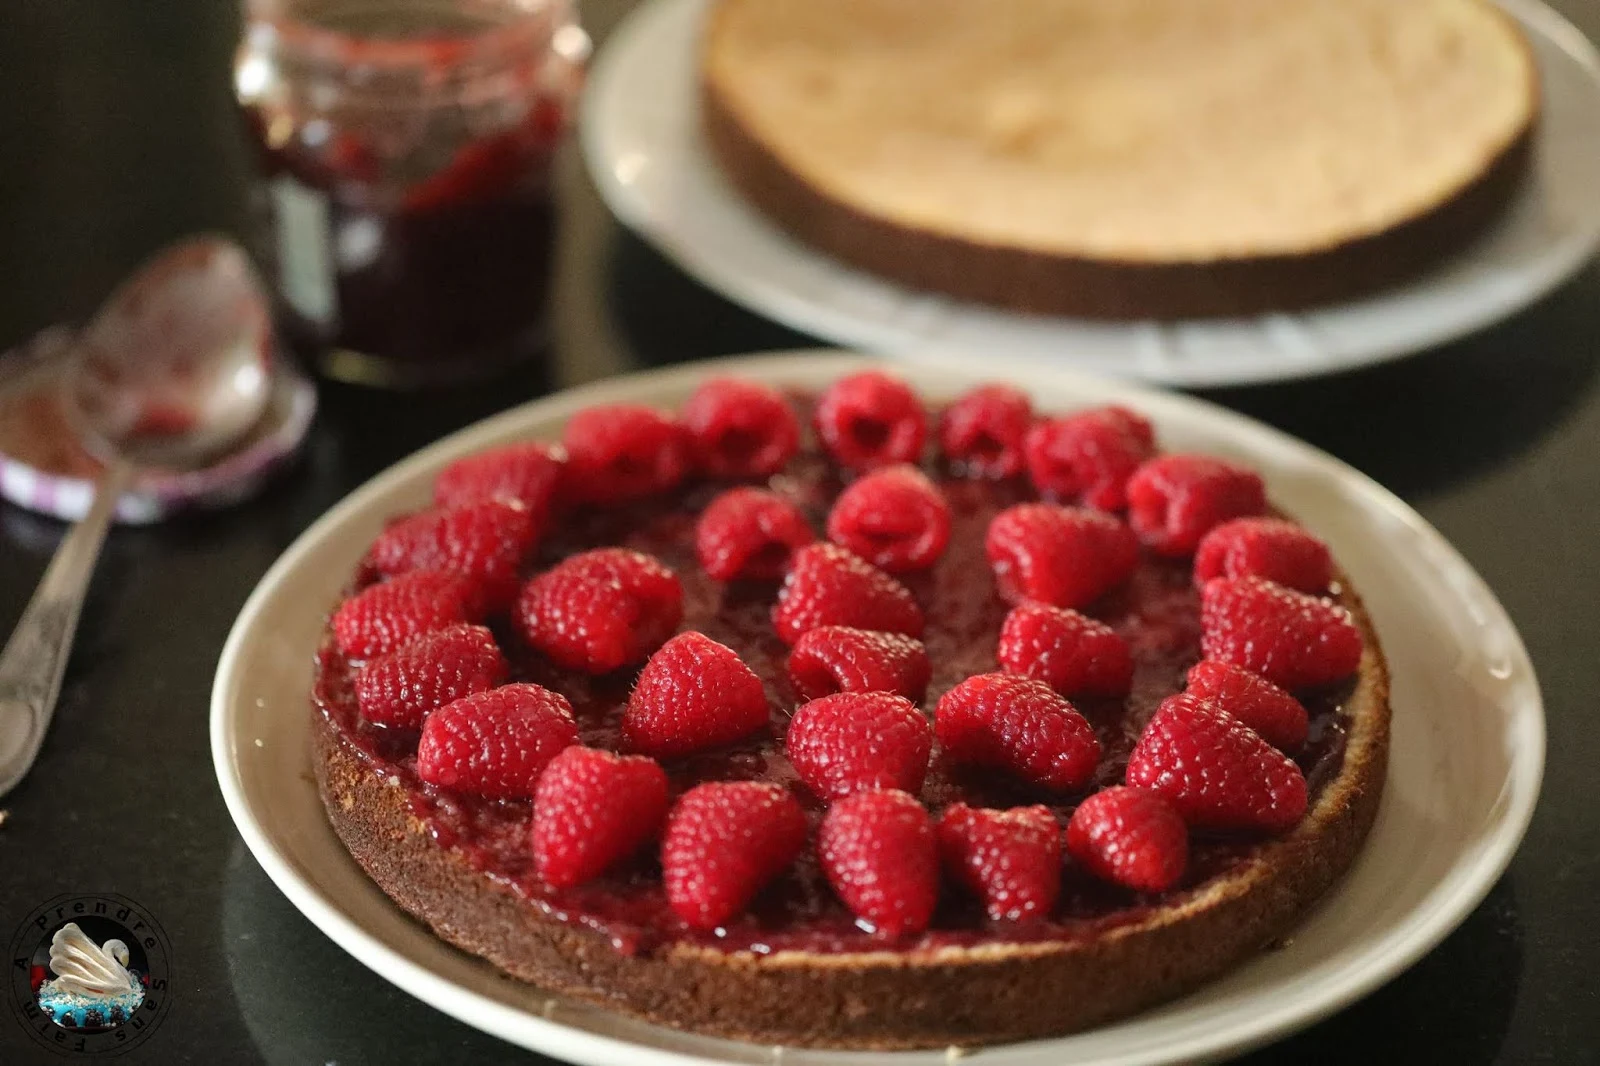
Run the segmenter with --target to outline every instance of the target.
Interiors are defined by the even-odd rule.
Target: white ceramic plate
[[[1272,497],[1328,540],[1370,607],[1394,672],[1392,766],[1378,821],[1355,867],[1281,951],[1264,955],[1193,995],[1115,1025],[1063,1039],[994,1047],[969,1057],[982,1066],[1163,1063],[1238,1051],[1310,1023],[1377,987],[1433,947],[1473,909],[1505,867],[1524,832],[1538,793],[1546,741],[1538,686],[1521,640],[1490,591],[1439,534],[1396,498],[1349,467],[1283,434],[1203,402],[1071,373],[990,361],[978,370],[927,362],[905,368],[909,379],[928,398],[947,398],[983,377],[1024,381],[1044,411],[1122,401],[1151,416],[1166,446],[1229,455],[1262,471]],[[710,370],[745,374],[783,386],[819,389],[855,363],[835,353],[810,352],[692,365],[615,379],[515,408],[430,446],[360,488],[311,527],[268,572],[243,609],[222,653],[213,693],[211,735],[216,772],[231,815],[255,857],[292,902],[337,943],[391,982],[463,1021],[523,1046],[583,1064],[783,1063],[787,1066],[935,1066],[944,1053],[840,1053],[771,1048],[686,1035],[545,995],[444,944],[393,906],[347,855],[326,820],[310,774],[308,748],[310,667],[326,611],[388,514],[426,504],[433,475],[451,459],[507,440],[556,437],[573,411],[601,402],[679,403]]]
[[[695,78],[698,31],[705,0],[648,0],[611,36],[596,63],[586,92],[580,130],[585,157],[603,197],[618,216],[702,283],[768,317],[836,343],[901,357],[982,352],[996,357],[1045,360],[1085,370],[1188,387],[1218,386],[1313,376],[1390,359],[1449,341],[1506,317],[1540,297],[1585,263],[1600,237],[1600,57],[1581,33],[1537,0],[1501,0],[1523,26],[1538,58],[1545,100],[1531,177],[1508,212],[1470,251],[1402,287],[1365,299],[1308,312],[1235,319],[1113,323],[1020,314],[915,291],[853,268],[797,241],[750,207],[726,181],[703,146]]]

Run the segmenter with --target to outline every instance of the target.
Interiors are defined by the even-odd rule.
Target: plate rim
[[[707,0],[645,0],[626,15],[598,50],[581,103],[578,138],[587,173],[608,209],[624,224],[697,282],[747,310],[839,347],[853,347],[913,363],[948,354],[928,355],[929,339],[804,296],[774,281],[757,281],[686,241],[632,195],[614,171],[612,155],[604,150],[597,102],[619,78],[617,56],[670,16],[701,18]],[[1443,324],[1390,332],[1377,343],[1344,344],[1332,357],[1304,360],[1282,355],[1208,371],[1206,358],[1149,361],[1129,355],[1125,371],[1100,364],[1087,370],[1178,388],[1223,388],[1312,379],[1384,364],[1449,344],[1497,324],[1535,304],[1581,270],[1600,247],[1600,214],[1597,210],[1586,228],[1565,231],[1510,285],[1492,286],[1488,297],[1466,304]],[[1216,326],[1260,335],[1282,318],[1296,323],[1323,313],[1392,313],[1392,305],[1365,312],[1359,309],[1368,301],[1390,299],[1409,282],[1360,299],[1292,312],[1269,312],[1241,318],[1101,321],[1060,316],[1032,316],[919,290],[861,269],[804,244],[745,205],[760,224],[840,276],[860,275],[905,301],[927,300],[966,313],[998,314],[1013,322],[1039,322],[1044,329],[1090,327],[1129,333]],[[1596,97],[1600,100],[1600,50],[1569,19],[1540,0],[1489,0],[1511,15],[1526,32],[1537,31],[1587,72]],[[1074,357],[1013,350],[1006,357],[1052,366]],[[1539,122],[1533,133],[1535,153],[1549,133],[1547,123]],[[1094,342],[1062,339],[1062,349],[1086,350]],[[1073,360],[1063,365],[1086,369]],[[1525,185],[1515,199],[1528,196]],[[703,144],[694,153],[704,159]]]
[[[300,874],[294,861],[278,847],[246,799],[233,727],[235,690],[247,638],[279,587],[337,526],[365,511],[389,489],[448,456],[522,422],[564,418],[583,406],[637,397],[654,386],[668,391],[717,373],[766,372],[780,376],[824,359],[840,368],[890,365],[879,357],[836,348],[807,348],[695,361],[608,378],[536,398],[463,427],[387,467],[355,488],[298,535],[261,577],[231,626],[216,668],[208,713],[213,767],[228,813],[255,860],[296,908],[336,944],[385,980],[462,1022],[513,1044],[532,1046],[506,1036],[506,1029],[533,1026],[547,1042],[537,1050],[604,1065],[625,1054],[629,1061],[664,1066],[725,1062],[650,1046],[544,1018],[490,998],[438,974],[380,940]],[[1499,615],[1510,641],[1507,653],[1527,677],[1526,706],[1516,720],[1520,739],[1495,807],[1507,806],[1494,833],[1473,843],[1471,866],[1454,863],[1409,917],[1363,953],[1373,960],[1318,997],[1271,1005],[1242,1026],[1197,1035],[1182,1047],[1103,1058],[1102,1063],[1153,1064],[1242,1052],[1288,1035],[1339,1011],[1400,974],[1448,936],[1478,905],[1504,873],[1525,836],[1540,795],[1546,759],[1547,731],[1542,693],[1522,636],[1490,587],[1454,546],[1416,511],[1367,475],[1305,441],[1210,401],[1065,368],[1051,368],[1049,387],[1066,392],[1088,388],[1114,402],[1129,402],[1147,410],[1202,417],[1235,440],[1333,468],[1369,503],[1422,538],[1428,549],[1449,562],[1479,600]],[[977,372],[941,355],[908,368],[911,376],[1005,377],[1008,369],[1033,369],[1025,364],[996,362]],[[1000,1047],[1045,1046],[1069,1036]],[[829,1053],[843,1063],[858,1052]],[[1451,890],[1446,898],[1434,898],[1443,886]]]

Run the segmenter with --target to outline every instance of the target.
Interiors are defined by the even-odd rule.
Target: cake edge
[[[444,940],[529,984],[530,1010],[548,991],[677,1029],[764,1044],[879,1050],[971,1046],[1063,1035],[1131,1014],[1194,989],[1264,949],[1291,929],[1355,860],[1376,816],[1386,776],[1390,718],[1388,669],[1375,630],[1358,596],[1341,573],[1342,603],[1350,610],[1366,641],[1357,685],[1346,706],[1348,733],[1343,765],[1293,834],[1267,844],[1250,864],[1209,884],[1195,896],[1089,939],[947,948],[923,955],[893,952],[826,954],[789,951],[767,956],[681,944],[633,957],[617,951],[603,933],[546,916],[454,851],[437,846],[403,794],[358,753],[312,701],[312,757],[319,793],[335,833],[361,868],[390,899]]]
[[[1510,204],[1528,172],[1542,113],[1542,91],[1537,62],[1524,32],[1509,13],[1490,4],[1528,55],[1530,108],[1527,123],[1474,176],[1431,207],[1388,228],[1304,253],[1162,263],[1073,256],[963,238],[892,221],[831,196],[791,168],[738,114],[738,109],[701,59],[697,66],[703,135],[722,174],[760,213],[805,243],[848,264],[914,288],[1025,313],[1117,320],[1240,316],[1329,305],[1377,292],[1412,278],[1473,243]],[[705,40],[709,41],[718,12],[712,11]]]

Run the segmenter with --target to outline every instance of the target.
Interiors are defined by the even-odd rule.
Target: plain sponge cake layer
[[[993,284],[961,277],[978,271],[1016,273],[1021,262],[1048,274],[1049,262],[1167,273],[1169,283],[1207,268],[1325,258],[1386,236],[1407,234],[1431,214],[1454,213],[1447,234],[1409,234],[1434,253],[1501,203],[1538,109],[1537,76],[1530,53],[1512,21],[1485,0],[996,0],[979,6],[963,0],[719,0],[708,23],[703,70],[711,144],[735,182],[762,208],[808,240],[871,269],[961,294],[1025,307],[1039,300],[976,291]],[[917,254],[961,257],[965,265],[916,264]],[[1391,253],[1407,263],[1427,256],[1403,249]]]

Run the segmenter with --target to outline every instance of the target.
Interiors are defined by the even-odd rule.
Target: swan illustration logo
[[[138,969],[130,969],[131,955],[128,946],[120,939],[108,938],[99,946],[74,922],[68,922],[54,933],[50,944],[49,970],[55,975],[41,984],[37,994],[38,1005],[59,1025],[72,1028],[104,1028],[127,1021],[142,1004],[146,992]]]
[[[38,908],[19,931],[12,950],[12,984],[19,1017],[35,1038],[58,1052],[100,1054],[121,1051],[148,1037],[165,1014],[170,998],[170,949],[159,926],[146,910],[118,895],[64,897]]]

